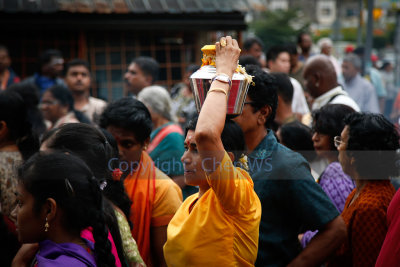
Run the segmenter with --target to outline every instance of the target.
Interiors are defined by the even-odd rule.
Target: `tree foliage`
[[[270,46],[284,44],[291,42],[297,42],[297,35],[302,32],[308,31],[309,29],[310,22],[304,19],[300,11],[296,9],[290,9],[286,10],[267,11],[262,13],[261,12],[260,16],[249,25],[251,30],[263,41],[267,50]]]

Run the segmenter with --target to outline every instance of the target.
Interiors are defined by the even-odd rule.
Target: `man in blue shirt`
[[[64,65],[64,60],[62,55],[60,51],[54,49],[50,49],[45,51],[40,55],[38,72],[22,81],[21,84],[24,85],[30,85],[34,87],[37,91],[38,95],[41,97],[46,90],[51,87],[55,85],[65,85],[64,81],[59,77],[63,71]]]
[[[380,113],[376,92],[373,86],[368,80],[361,76],[361,69],[362,63],[358,56],[354,54],[349,54],[344,57],[342,65],[342,73],[344,81],[343,86],[345,90],[349,95],[359,106],[361,111],[363,112]]]
[[[261,201],[263,211],[260,225],[259,248],[256,266],[314,266],[321,265],[341,244],[344,240],[346,235],[346,227],[338,212],[329,199],[311,175],[309,165],[303,157],[278,143],[272,131],[267,128],[274,119],[277,106],[277,86],[274,78],[257,67],[246,67],[248,74],[253,76],[254,85],[250,86],[242,114],[235,119],[244,132],[246,144],[249,151],[248,162],[250,173],[254,181],[254,188]],[[321,231],[302,252],[298,235],[308,230],[316,230]]]

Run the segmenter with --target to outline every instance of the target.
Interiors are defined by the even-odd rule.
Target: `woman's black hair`
[[[109,104],[104,111],[101,116],[100,121],[100,127],[105,128],[109,126],[114,126],[119,127],[132,132],[134,135],[137,141],[143,144],[150,136],[152,129],[152,125],[151,116],[148,110],[144,104],[138,100],[131,97],[124,97]]]
[[[355,110],[347,105],[339,104],[328,104],[319,109],[315,110],[312,114],[313,120],[313,132],[315,132],[327,135],[330,137],[330,150],[337,151],[337,150],[334,144],[334,136],[340,136],[345,126],[344,119],[348,114],[356,112]]]
[[[227,118],[225,122],[224,128],[221,134],[221,140],[223,144],[225,150],[233,153],[235,158],[234,162],[235,166],[245,151],[246,148],[244,136],[243,132],[238,124],[237,124],[232,120]],[[195,131],[198,119],[198,116],[194,117],[188,124],[185,131],[185,137],[190,129],[191,130]]]
[[[36,153],[39,149],[39,141],[37,136],[33,134],[32,130],[32,126],[27,116],[27,111],[26,106],[22,98],[18,93],[11,91],[5,90],[7,91],[0,92],[0,121],[4,121],[7,125],[9,132],[9,139],[15,142],[24,160],[27,160],[31,156]]]
[[[27,117],[32,126],[32,131],[36,136],[41,137],[46,131],[46,127],[43,116],[38,107],[39,103],[39,95],[37,90],[35,86],[31,84],[24,84],[18,83],[12,85],[5,90],[8,91],[12,91],[17,93],[21,96],[24,101],[27,112]]]
[[[97,266],[115,266],[115,259],[111,252],[111,245],[108,239],[108,233],[103,212],[103,199],[98,180],[94,178],[93,174],[82,160],[72,155],[58,152],[50,153],[37,153],[24,164],[19,170],[19,178],[25,188],[34,198],[34,211],[36,215],[49,197],[55,200],[59,209],[62,210],[62,226],[72,233],[80,234],[81,231],[89,227],[93,227],[93,235],[95,242],[95,253]]]
[[[63,85],[55,85],[51,87],[46,91],[49,91],[56,100],[58,100],[61,105],[66,106],[68,107],[68,111],[72,111],[79,122],[88,124],[92,124],[89,118],[81,112],[74,109],[74,100],[70,90]]]
[[[297,121],[293,121],[295,122],[288,123],[281,126],[280,131],[280,135],[281,137],[280,142],[287,147],[299,153],[310,163],[316,156],[313,144],[312,137],[312,132],[310,128],[303,124]]]
[[[256,112],[265,106],[269,106],[271,108],[271,112],[265,123],[265,127],[268,128],[271,126],[275,118],[278,101],[277,91],[278,87],[276,80],[271,74],[267,73],[260,68],[254,65],[248,65],[246,68],[247,73],[253,76],[253,83],[249,85],[248,94],[251,100],[251,104],[254,113]]]
[[[398,175],[398,166],[396,166],[398,158],[396,151],[400,148],[399,141],[399,135],[395,125],[390,122],[381,114],[357,113],[352,113],[345,117],[344,121],[349,130],[349,136],[346,149],[349,156],[354,157],[355,161],[355,169],[362,178],[375,179],[373,180],[386,179],[390,177]]]
[[[62,150],[66,150],[81,158],[90,168],[99,182],[105,181],[107,184],[102,191],[107,200],[111,201],[113,204],[123,211],[127,219],[130,217],[130,208],[132,203],[126,193],[122,182],[118,180],[113,180],[112,173],[118,162],[118,151],[115,153],[115,147],[109,144],[116,143],[112,136],[107,137],[98,129],[91,125],[80,123],[74,123],[70,124],[66,124],[52,131],[44,136],[42,142],[46,142],[46,146],[51,149]],[[122,243],[117,221],[113,208],[109,202],[105,201],[105,205],[106,222],[114,239],[120,259],[124,258],[123,254]]]

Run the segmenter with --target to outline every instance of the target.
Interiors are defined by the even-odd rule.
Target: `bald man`
[[[316,55],[308,60],[304,68],[303,76],[306,89],[314,99],[312,110],[318,109],[327,104],[343,104],[352,107],[355,111],[360,111],[359,107],[356,103],[337,82],[337,77],[335,69],[329,58],[324,55]]]

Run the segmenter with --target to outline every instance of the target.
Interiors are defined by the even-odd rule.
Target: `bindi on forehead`
[[[190,130],[189,130],[186,137],[185,142],[186,145],[189,146],[193,145],[196,146],[195,137],[194,131]]]

